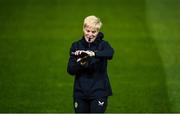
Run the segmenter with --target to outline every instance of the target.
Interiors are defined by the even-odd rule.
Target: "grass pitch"
[[[0,89],[0,112],[73,112],[72,96],[73,78],[67,74],[66,70],[70,47],[72,42],[79,39],[82,35],[82,23],[85,16],[92,15],[96,15],[101,18],[103,22],[103,26],[102,30],[105,34],[105,38],[112,46],[115,50],[115,54],[113,60],[109,62],[108,70],[113,92],[113,96],[109,98],[109,102],[107,112],[180,112],[180,94],[179,89],[180,73],[179,69],[180,65],[180,55],[179,51],[180,47],[179,43],[180,17],[179,10],[180,0],[127,0],[93,0],[89,1],[79,0],[75,1],[71,0],[14,0],[0,0]]]

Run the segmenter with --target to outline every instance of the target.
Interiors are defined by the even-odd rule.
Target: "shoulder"
[[[76,40],[78,41],[73,41],[71,45],[71,47],[73,47],[79,44],[80,40]]]
[[[109,45],[109,42],[105,40],[102,40],[99,44],[100,46],[104,46]]]
[[[72,42],[71,47],[71,49],[77,49],[79,46],[81,42],[81,40],[77,40],[77,41]]]
[[[104,40],[102,40],[99,45],[99,49],[112,49],[113,51],[113,48],[108,41]]]

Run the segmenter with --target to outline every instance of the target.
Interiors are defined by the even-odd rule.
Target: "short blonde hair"
[[[99,30],[102,26],[102,23],[100,19],[100,18],[97,17],[93,15],[89,16],[88,16],[84,19],[84,23],[83,27],[85,28],[87,26],[93,26],[91,27],[95,28]]]

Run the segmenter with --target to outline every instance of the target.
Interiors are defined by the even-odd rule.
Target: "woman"
[[[76,113],[104,113],[106,109],[107,105],[108,96],[112,96],[112,92],[107,72],[107,60],[111,60],[115,51],[113,49],[108,42],[103,40],[104,35],[103,34],[100,30],[102,25],[102,23],[98,17],[94,16],[89,16],[84,19],[83,30],[84,35],[83,36],[79,41],[73,42],[71,47],[70,50],[70,56],[67,69],[67,72],[72,75],[75,76],[74,87],[74,95],[73,93],[74,101],[74,108]]]

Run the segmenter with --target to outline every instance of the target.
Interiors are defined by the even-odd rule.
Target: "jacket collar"
[[[96,45],[100,43],[104,37],[104,34],[101,32],[99,32],[94,42],[90,43],[86,42],[85,37],[84,39],[84,35],[81,40],[81,42],[84,44],[82,45],[88,46],[89,44],[92,45]]]

